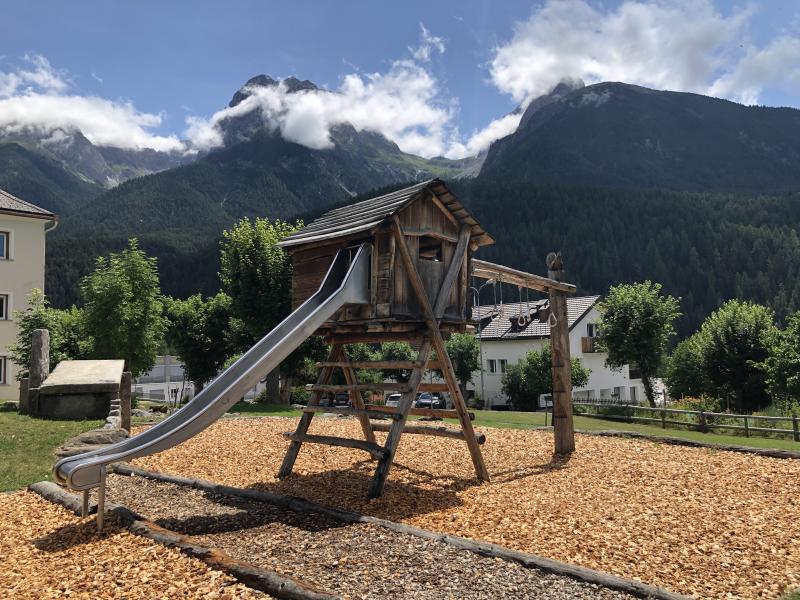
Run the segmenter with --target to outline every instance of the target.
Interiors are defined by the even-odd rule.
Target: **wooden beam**
[[[351,333],[327,336],[323,338],[326,343],[335,344],[368,343],[379,343],[391,341],[404,341],[410,343],[419,343],[425,336],[425,332],[418,330],[419,331],[399,332],[379,332]]]
[[[449,391],[449,387],[447,383],[421,383],[419,387],[419,391],[436,392],[445,392]]]
[[[400,221],[395,215],[392,219],[397,246],[400,250],[405,270],[425,314],[431,341],[441,365],[441,369],[457,411],[478,479],[486,482],[490,479],[479,447],[476,442],[473,427],[450,360],[444,344],[438,322],[445,310],[451,289],[460,269],[465,265],[455,257],[463,256],[470,237],[470,227],[465,225],[460,232],[458,245],[454,254],[454,258],[449,267],[437,296],[433,309],[420,276],[415,266],[405,239]]]
[[[454,410],[442,409],[417,408],[412,407],[407,414],[417,416],[458,419],[458,412]],[[397,409],[394,407],[390,407],[383,405],[366,404],[365,406],[368,410],[388,415],[396,414]],[[474,412],[469,412],[469,418],[474,421],[475,417]]]
[[[495,279],[504,283],[516,285],[548,293],[551,289],[575,294],[576,289],[574,285],[558,281],[550,277],[544,277],[497,264],[472,258],[472,273],[475,277],[483,279]]]
[[[460,223],[447,207],[443,203],[435,193],[431,190],[430,192],[432,201],[444,214],[447,219],[456,227],[460,227]]]
[[[364,415],[370,418],[397,418],[397,413],[395,408],[388,411],[373,410],[368,408],[360,409],[348,407],[316,405],[318,406],[308,406],[294,405],[304,412],[328,413],[345,415],[346,416],[360,416]],[[373,405],[364,405],[368,407]]]
[[[366,384],[347,384],[341,385],[319,384],[310,384],[306,385],[306,390],[310,391],[321,392],[340,393],[354,391],[385,391],[406,392],[410,390],[408,384],[392,382],[378,382]]]
[[[467,441],[463,431],[444,427],[438,427],[411,425],[406,424],[403,430],[403,434],[416,434],[450,438]],[[391,425],[378,423],[373,425],[374,431],[389,431]],[[482,445],[486,442],[485,434],[479,433],[475,434],[475,443]]]
[[[404,232],[406,236],[415,237],[421,237],[426,236],[439,239],[453,243],[457,243],[458,237],[450,235],[428,228],[418,229],[413,230],[405,229]]]
[[[351,388],[349,393],[351,404],[353,408],[360,411],[357,415],[365,438],[368,442],[375,443],[376,441],[374,433],[368,415],[362,414],[364,410],[364,403],[360,391]],[[354,369],[349,365],[342,368],[343,373],[348,384],[354,387],[358,387],[358,380]],[[348,358],[344,350],[342,353],[343,358]]]
[[[385,452],[384,448],[375,443],[366,441],[340,437],[286,432],[282,435],[291,441],[301,443],[305,442],[363,450],[367,452],[377,459],[383,458]],[[309,415],[314,413],[305,413]]]
[[[575,450],[575,439],[573,419],[572,400],[571,366],[567,304],[565,292],[552,288],[549,293],[550,303],[550,334],[552,361],[553,397],[553,417],[555,453],[560,455],[569,454]],[[563,262],[560,254],[550,253],[547,258],[548,276],[558,282],[564,278]]]
[[[292,440],[285,456],[278,474],[281,479],[287,477],[291,474],[302,444],[301,439]],[[314,412],[306,412],[301,417],[298,423],[295,434],[299,436],[306,434],[314,416]],[[318,374],[317,385],[323,385],[329,382],[333,372],[332,368],[327,367],[320,370]],[[343,351],[342,347],[338,345],[333,345],[329,352],[328,361],[334,361],[338,359]],[[321,392],[314,392],[309,399],[309,406],[319,405],[321,398]]]
[[[348,366],[358,369],[367,369],[408,370],[419,367],[418,361],[382,361],[354,361],[350,362],[346,361],[322,362],[316,363],[317,368],[328,366],[333,367],[340,367],[344,368]]]

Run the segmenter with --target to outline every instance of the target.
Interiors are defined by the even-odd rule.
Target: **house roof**
[[[472,307],[472,319],[478,322],[483,340],[493,339],[497,340],[530,339],[547,338],[550,334],[550,327],[547,321],[549,314],[549,299],[539,299],[531,302],[513,303],[506,303],[497,306],[491,305]],[[569,327],[570,331],[598,301],[600,296],[567,297],[567,309]],[[533,318],[524,326],[518,326],[517,321],[518,316],[528,314]]]
[[[0,188],[0,213],[17,215],[35,218],[52,219],[57,218],[54,214],[48,211],[14,196]]]
[[[460,222],[471,226],[473,239],[480,245],[494,244],[494,241],[471,214],[458,200],[440,179],[432,179],[394,192],[331,210],[298,231],[292,234],[278,244],[283,247],[314,243],[374,230],[387,219],[427,193],[433,194],[450,213]]]

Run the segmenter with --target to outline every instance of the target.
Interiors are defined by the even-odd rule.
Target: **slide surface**
[[[190,402],[171,416],[134,437],[98,450],[60,460],[54,467],[55,481],[74,490],[86,490],[100,485],[102,468],[106,465],[156,453],[178,445],[206,428],[222,416],[265,376],[275,368],[294,350],[346,304],[365,304],[370,302],[369,273],[372,248],[370,244],[363,244],[356,249],[343,249],[338,252],[318,291],[205,388]]]

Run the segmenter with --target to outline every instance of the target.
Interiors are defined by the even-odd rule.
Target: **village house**
[[[27,307],[26,299],[33,288],[44,289],[45,265],[45,235],[57,226],[57,217],[52,213],[0,190],[0,401],[18,401],[19,390],[16,374],[16,367],[9,358],[8,347],[16,340],[17,328],[13,314],[15,310],[23,310]]]
[[[539,350],[549,342],[550,328],[548,324],[549,312],[549,301],[545,299],[527,302],[473,307],[473,317],[479,324],[478,335],[481,341],[483,362],[483,386],[487,408],[507,407],[508,400],[502,389],[502,376],[508,366],[518,363],[530,350]],[[599,313],[597,304],[601,296],[568,297],[567,302],[571,356],[579,358],[583,366],[591,370],[588,383],[585,387],[573,388],[573,400],[578,401],[626,402],[635,403],[645,401],[644,390],[641,380],[626,366],[619,370],[613,370],[605,365],[606,354],[599,351],[596,342]],[[481,374],[476,372],[469,388],[477,394],[481,395]],[[544,408],[550,397],[541,396],[538,407]]]

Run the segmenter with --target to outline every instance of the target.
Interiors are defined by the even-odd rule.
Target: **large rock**
[[[104,419],[109,413],[111,402],[119,397],[121,380],[124,366],[124,360],[80,360],[76,361],[62,361],[42,384],[38,391],[38,402],[31,402],[29,409],[31,415],[60,419]]]
[[[68,440],[56,450],[56,455],[61,458],[99,449],[123,440],[129,437],[128,433],[123,429],[102,428],[88,431]]]

